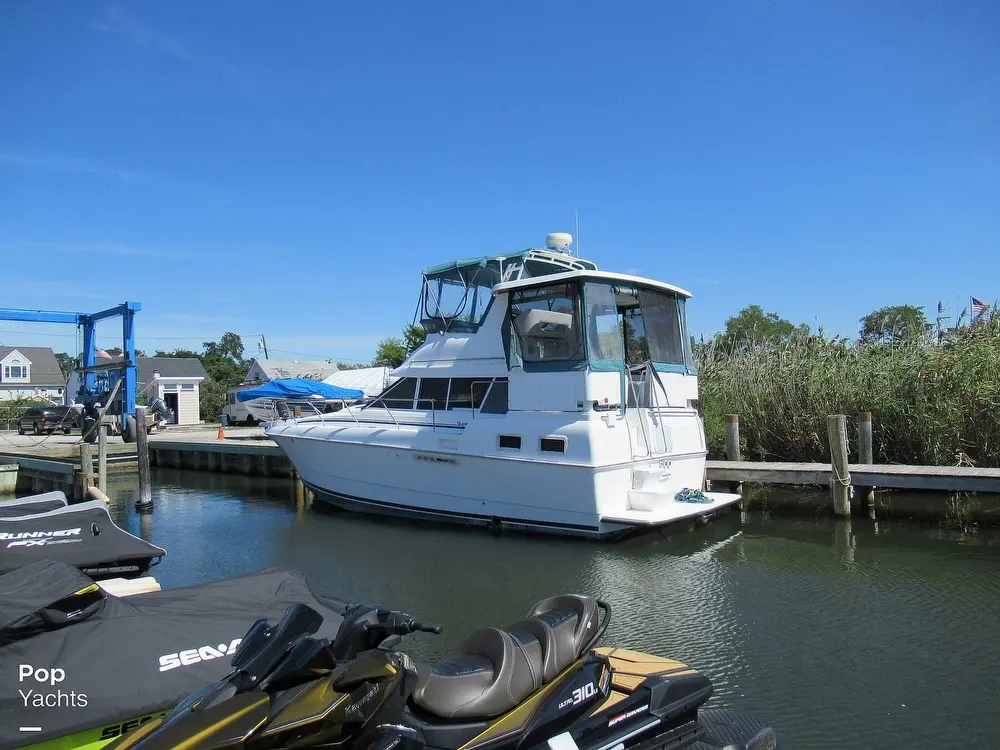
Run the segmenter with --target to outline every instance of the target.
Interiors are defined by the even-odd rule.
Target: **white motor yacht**
[[[657,527],[710,518],[738,503],[740,495],[704,491],[706,448],[703,424],[696,406],[698,386],[684,310],[690,293],[661,281],[605,271],[570,252],[571,236],[557,232],[548,236],[547,249],[460,260],[424,269],[419,314],[428,339],[391,373],[396,380],[377,397],[332,413],[274,422],[265,431],[285,452],[317,499],[344,509],[518,530],[601,538],[623,536]]]

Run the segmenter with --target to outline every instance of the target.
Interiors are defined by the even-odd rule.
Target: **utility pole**
[[[263,349],[264,353],[264,358],[268,360],[268,354],[266,342],[264,335],[265,334],[261,334],[261,345]]]

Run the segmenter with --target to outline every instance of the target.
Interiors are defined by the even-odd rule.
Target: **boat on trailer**
[[[392,375],[397,379],[377,397],[336,412],[275,422],[265,432],[281,447],[318,499],[344,509],[395,516],[457,522],[495,528],[601,538],[619,537],[675,524],[709,519],[738,504],[738,494],[704,491],[706,445],[703,424],[697,409],[698,386],[685,315],[690,292],[660,281],[600,270],[595,263],[570,253],[571,236],[559,232],[548,236],[547,248],[460,260],[424,269],[418,314],[428,337]]]

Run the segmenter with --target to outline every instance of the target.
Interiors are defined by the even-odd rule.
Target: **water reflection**
[[[705,671],[716,684],[715,702],[756,712],[777,726],[782,747],[865,747],[1000,746],[1000,728],[989,719],[1000,684],[991,654],[1000,631],[1000,537],[994,533],[920,527],[896,520],[789,518],[772,512],[736,514],[694,531],[615,543],[493,535],[479,531],[377,519],[312,507],[290,481],[157,469],[152,513],[137,514],[129,482],[110,488],[116,521],[169,552],[154,573],[165,588],[277,565],[305,572],[316,590],[350,600],[385,602],[446,626],[443,635],[414,637],[408,645],[417,658],[437,658],[473,628],[520,619],[535,601],[555,593],[580,592],[606,597],[615,611],[607,642],[677,657]]]

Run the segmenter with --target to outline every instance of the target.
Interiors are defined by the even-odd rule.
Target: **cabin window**
[[[619,364],[613,369],[620,369],[623,360],[622,341],[622,327],[620,323],[620,315],[614,287],[606,283],[588,282],[585,289],[586,301],[586,314],[589,356],[590,362],[600,370],[603,363],[605,369],[613,367],[615,362]]]
[[[369,405],[395,409],[412,409],[416,388],[416,378],[402,378],[391,385]]]
[[[566,445],[566,437],[544,437],[540,439],[540,449],[542,452],[565,453]]]
[[[480,410],[481,413],[504,414],[508,413],[508,383],[507,379],[498,379],[493,384]]]
[[[182,390],[194,390],[194,384],[192,384],[186,383],[181,386]]]
[[[577,284],[561,284],[513,292],[511,299],[510,313],[519,355],[524,364],[569,363],[582,361],[584,355],[581,331],[581,301]]]
[[[674,364],[685,364],[685,350],[678,299],[675,295],[659,291],[639,289],[639,301],[647,343],[649,359],[655,362]]]
[[[416,408],[426,410],[445,410],[448,396],[449,378],[421,378],[419,395]]]
[[[491,383],[489,379],[457,378],[451,381],[447,407],[449,410],[459,408],[467,409],[480,407]]]
[[[502,435],[504,434],[498,436],[498,444],[500,448],[514,449],[519,450],[521,447],[521,437],[514,435]]]

